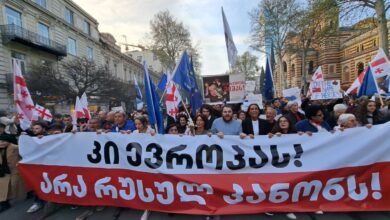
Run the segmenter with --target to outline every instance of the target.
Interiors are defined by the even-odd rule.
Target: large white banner
[[[364,127],[329,133],[316,133],[311,136],[294,134],[277,137],[257,136],[253,139],[241,139],[236,136],[227,136],[223,139],[213,136],[187,136],[107,133],[108,134],[83,133],[54,135],[41,138],[22,136],[20,140],[20,151],[23,158],[19,165],[19,169],[27,182],[42,199],[54,202],[84,205],[120,206],[160,211],[193,214],[233,214],[254,213],[270,211],[357,211],[390,210],[390,166],[389,135],[390,123],[375,126],[370,129]],[[359,138],[363,132],[366,138]]]

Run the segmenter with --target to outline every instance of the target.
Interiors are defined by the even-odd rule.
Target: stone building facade
[[[286,74],[287,80],[287,88],[296,87],[303,88],[303,82],[302,73],[306,72],[306,81],[309,82],[317,67],[321,66],[323,71],[325,80],[340,80],[342,89],[346,90],[352,83],[355,79],[375,56],[378,50],[378,45],[379,37],[374,18],[368,18],[349,27],[336,27],[336,30],[320,40],[319,43],[308,49],[306,55],[305,70],[302,70],[302,51],[291,45],[298,45],[299,38],[295,35],[288,38],[287,48],[283,57],[283,69]],[[277,96],[280,96],[282,90],[278,63],[274,72],[274,78]],[[390,26],[390,21],[387,26]]]
[[[95,62],[99,66],[106,66],[114,77],[129,83],[129,86],[134,84],[133,75],[135,75],[139,83],[143,84],[143,66],[130,57],[123,54],[112,35],[107,33],[100,33],[98,29],[99,22],[71,0],[0,0],[0,108],[4,109],[13,110],[12,85],[9,81],[12,80],[12,59],[15,58],[21,61],[23,74],[28,73],[29,68],[34,64],[40,64],[49,63],[53,65],[61,66],[61,62],[65,62],[78,57],[84,57]],[[151,71],[153,81],[157,81],[159,77],[156,72]]]

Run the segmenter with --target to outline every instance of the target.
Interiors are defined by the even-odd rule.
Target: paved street
[[[33,214],[26,213],[26,211],[33,202],[32,199],[16,203],[12,208],[0,214],[0,220],[34,220],[38,219],[53,220],[70,220],[75,219],[83,213],[90,209],[87,207],[80,207],[75,210],[71,210],[69,205],[58,205],[47,207],[45,209]],[[297,213],[297,219],[304,220],[328,220],[332,219],[343,220],[390,220],[390,212],[352,212],[350,213],[325,213],[322,215],[317,215],[313,213]],[[140,219],[143,212],[138,210],[126,209],[122,209],[111,207],[107,207],[101,211],[96,211],[87,219],[92,220],[119,220]],[[268,216],[264,214],[257,214],[255,215],[246,215],[224,216],[219,217],[222,220],[232,220],[236,219],[243,220],[265,220],[269,219],[282,220],[289,219],[283,214],[276,214],[273,216]],[[199,220],[207,218],[204,216],[176,215],[169,215],[165,213],[152,212],[148,219],[153,220],[163,220],[167,219],[176,220]]]

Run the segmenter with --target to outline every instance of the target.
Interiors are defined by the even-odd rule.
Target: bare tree
[[[297,15],[299,18],[296,29],[294,33],[295,37],[299,39],[294,45],[291,44],[287,46],[287,48],[296,52],[301,53],[302,62],[302,66],[301,77],[304,91],[305,93],[307,89],[306,70],[306,59],[307,51],[314,46],[318,45],[325,37],[336,33],[338,24],[339,9],[337,3],[333,0],[310,0],[308,6]]]
[[[342,7],[341,11],[342,13],[342,17],[346,18],[347,17],[354,17],[352,18],[360,17],[364,11],[369,13],[368,9],[375,13],[375,18],[376,16],[379,32],[379,45],[385,52],[388,56],[388,34],[387,21],[386,14],[390,7],[390,0],[336,0]]]
[[[163,67],[169,71],[173,71],[175,67],[177,59],[184,50],[188,50],[189,53],[193,58],[194,65],[196,70],[200,69],[199,55],[197,47],[193,47],[191,39],[191,35],[188,29],[184,27],[183,23],[178,21],[175,17],[172,16],[168,10],[158,12],[150,22],[151,30],[152,43],[151,47],[154,52],[162,63]]]
[[[105,67],[97,67],[95,63],[83,58],[78,58],[71,61],[62,63],[60,70],[52,65],[33,66],[26,78],[28,84],[32,94],[36,95],[41,98],[44,98],[50,96],[57,97],[57,100],[73,100],[76,96],[80,96],[85,92],[90,96],[94,96],[124,100],[131,94],[130,88],[131,86],[113,77]]]
[[[297,13],[298,15],[300,8],[296,0],[281,0],[277,1],[273,0],[264,0],[259,3],[258,7],[254,9],[249,13],[251,20],[251,35],[250,39],[252,48],[258,51],[265,52],[266,47],[273,47],[276,52],[277,61],[279,64],[279,70],[281,77],[281,84],[282,89],[286,88],[287,82],[282,63],[282,58],[284,54],[284,49],[288,33],[296,29],[298,18]]]

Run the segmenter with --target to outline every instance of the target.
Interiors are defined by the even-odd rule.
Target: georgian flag
[[[390,63],[387,57],[382,48],[379,48],[378,52],[374,59],[371,62],[371,66],[373,74],[375,78],[384,77],[382,76],[390,75]]]
[[[30,127],[34,112],[34,104],[31,97],[24,78],[21,71],[20,63],[18,60],[14,59],[12,61],[13,65],[14,79],[14,98],[17,116],[18,120],[19,118],[21,128],[24,130],[28,129]]]
[[[168,83],[165,97],[167,114],[172,117],[176,120],[176,115],[179,111],[179,107],[178,109],[179,104],[182,100],[182,99],[178,90],[175,84],[172,81]]]
[[[88,104],[87,97],[86,93],[84,92],[80,99],[80,101],[85,117],[85,118],[90,119],[91,117],[90,112],[88,108]]]
[[[37,116],[41,118],[41,119],[46,121],[51,122],[53,118],[51,113],[50,110],[47,109],[42,106],[41,106],[37,104],[35,106],[35,112]]]

